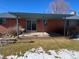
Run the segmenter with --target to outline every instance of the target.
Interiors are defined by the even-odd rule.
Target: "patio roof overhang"
[[[14,15],[7,13],[0,13],[0,18],[16,18],[18,16]]]
[[[60,19],[58,20],[63,19],[67,17],[73,16],[74,15],[69,14],[47,14],[35,13],[27,13],[17,12],[19,13],[15,12],[16,13],[12,12],[7,12],[9,13],[0,13],[0,18],[18,18],[16,17],[20,18],[24,18],[28,20],[32,20],[45,19],[45,20],[48,19],[53,19],[51,20],[56,19]],[[68,19],[69,18],[67,18],[67,19]]]
[[[9,13],[15,15],[21,18],[24,18],[28,20],[30,19],[34,20],[35,18],[35,20],[40,19],[64,19],[65,17],[69,17],[74,15],[68,14],[47,14],[35,13]]]
[[[67,20],[79,20],[79,16],[72,16],[70,17],[66,17]]]

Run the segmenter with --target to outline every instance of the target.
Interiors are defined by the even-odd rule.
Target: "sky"
[[[52,3],[50,2],[54,0],[0,0],[0,10],[1,14],[3,12],[22,12],[35,13],[47,13],[49,9],[49,4]],[[71,8],[71,9],[76,11],[78,16],[79,14],[79,0],[66,0],[66,2]]]

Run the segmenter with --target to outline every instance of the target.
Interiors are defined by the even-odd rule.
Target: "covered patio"
[[[55,28],[61,24],[59,22],[61,19],[63,22],[63,27],[61,28],[63,28],[62,32],[64,33],[64,36],[70,35],[68,33],[68,28],[70,24],[69,23],[70,20],[73,20],[72,16],[73,17],[75,17],[73,15],[67,14],[47,14],[33,13],[14,13],[8,12],[10,13],[4,13],[0,14],[0,18],[13,18],[16,20],[16,25],[17,29],[16,27],[17,35],[19,38],[19,19],[24,19],[26,24],[28,23],[25,21],[29,21],[30,19],[31,22],[41,20],[42,23],[41,24],[42,27],[37,26],[37,23],[36,25],[37,27],[36,28],[36,32],[38,32],[37,28],[38,29],[38,28],[41,29],[41,32],[46,32],[46,29],[48,30],[49,29],[53,30],[52,29],[50,29],[54,27],[52,25],[54,24],[56,25],[54,26]],[[49,23],[50,25],[50,23],[47,22],[50,20],[52,20],[49,22],[53,21],[52,22],[55,20],[55,21],[59,21],[57,22],[55,23],[51,23],[52,24],[51,26],[49,25],[50,27],[50,28],[48,27],[46,28],[46,27]],[[25,28],[26,30],[27,33],[27,24]],[[31,32],[33,28],[30,28]],[[56,23],[57,23],[59,24],[57,25]],[[74,18],[75,19],[77,17]],[[8,20],[9,19],[7,19],[7,20]],[[32,26],[32,25],[31,24],[31,26]],[[57,29],[58,29],[58,28],[57,27]],[[51,32],[51,31],[50,30],[50,32]]]

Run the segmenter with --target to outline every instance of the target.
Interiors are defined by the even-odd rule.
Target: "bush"
[[[12,27],[8,28],[5,34],[5,36],[16,36],[17,34],[17,30],[16,32],[17,28],[15,25],[14,27]],[[19,34],[23,33],[24,29],[20,26],[19,27]]]

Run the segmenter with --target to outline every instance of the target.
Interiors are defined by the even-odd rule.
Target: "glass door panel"
[[[36,29],[36,21],[34,21],[28,20],[27,23],[27,30],[35,31]]]

